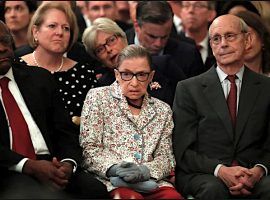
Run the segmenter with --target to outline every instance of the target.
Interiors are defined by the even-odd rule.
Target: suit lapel
[[[233,127],[230,118],[229,112],[221,84],[216,71],[215,67],[212,67],[204,76],[203,78],[202,85],[205,89],[203,91],[210,104],[213,108],[219,117],[228,133],[232,141],[233,141],[233,135],[234,135],[233,131]]]
[[[40,119],[38,109],[36,109],[40,107],[39,95],[38,95],[34,92],[37,90],[31,88],[35,87],[34,82],[28,80],[32,77],[30,77],[26,70],[18,69],[20,68],[13,67],[13,71],[14,77],[19,89],[22,96],[28,109],[31,114],[33,118],[37,124],[38,125],[43,124],[38,121]]]
[[[261,83],[259,79],[255,76],[253,74],[246,66],[243,76],[243,77],[240,95],[239,101],[237,118],[235,136],[235,146],[238,143],[243,131],[244,126],[247,121],[251,111],[254,106],[256,102],[257,97],[261,90],[261,86],[260,88]]]
[[[3,145],[9,147],[10,145],[9,135],[8,124],[7,122],[5,113],[1,100],[0,101],[0,141],[1,145]]]

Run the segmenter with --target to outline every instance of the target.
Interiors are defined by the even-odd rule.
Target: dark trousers
[[[86,172],[82,169],[78,168],[76,172],[72,177],[68,186],[66,190],[69,195],[73,198],[78,198],[97,199],[107,199],[109,198],[109,194],[105,185],[94,177],[93,174]]]
[[[93,177],[93,175],[82,170],[78,168],[76,172],[71,178],[69,183],[65,190],[61,191],[56,191],[49,187],[41,183],[36,179],[30,176],[12,171],[5,170],[0,173],[0,199],[17,199],[15,198],[24,199],[64,199],[71,198],[80,199],[84,198],[91,199],[105,199],[109,198],[109,195],[105,186],[105,185]]]
[[[193,176],[188,182],[187,181],[183,188],[178,188],[186,195],[191,195],[196,199],[208,200],[225,199],[270,199],[270,177],[268,176],[263,177],[255,186],[252,191],[252,195],[250,196],[245,197],[235,196],[230,195],[229,191],[226,185],[218,178],[213,175],[207,174],[203,174],[201,175],[197,175]]]

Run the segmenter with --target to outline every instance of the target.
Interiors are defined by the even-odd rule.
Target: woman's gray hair
[[[117,68],[121,65],[123,61],[127,59],[140,58],[146,58],[150,67],[151,70],[153,70],[152,65],[152,59],[150,53],[143,47],[139,45],[131,44],[133,45],[129,45],[122,50],[118,57],[118,64]]]
[[[98,19],[94,20],[93,24],[85,30],[82,37],[82,41],[84,45],[86,50],[89,54],[95,58],[97,58],[94,51],[97,43],[96,39],[98,31],[105,32],[103,33],[113,34],[119,37],[121,37],[122,41],[127,45],[127,38],[125,33],[115,22],[108,18],[96,18]]]

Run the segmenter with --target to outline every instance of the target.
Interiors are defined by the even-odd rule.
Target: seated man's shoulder
[[[167,45],[168,47],[172,46],[177,49],[174,50],[185,52],[189,52],[197,50],[196,49],[196,48],[195,44],[185,41],[177,40],[173,38],[169,38],[168,41]]]

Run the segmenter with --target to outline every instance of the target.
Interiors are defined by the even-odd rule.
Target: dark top
[[[64,103],[66,109],[67,109],[70,116],[80,116],[85,97],[86,97],[87,92],[92,88],[96,87],[97,85],[96,75],[94,70],[93,70],[89,64],[87,64],[77,63],[76,65],[67,71],[56,72],[52,74],[54,77],[57,83],[59,88],[58,90],[60,94],[61,98]],[[22,63],[27,64],[22,59],[18,60]]]

